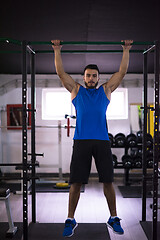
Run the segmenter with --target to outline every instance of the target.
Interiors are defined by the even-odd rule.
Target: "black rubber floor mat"
[[[147,238],[149,239],[147,240],[152,240],[153,239],[152,236],[152,222],[151,221],[147,221],[143,222],[141,221],[140,223],[145,233]],[[160,238],[160,222],[157,222],[157,240],[159,240]]]
[[[8,222],[0,222],[0,240],[6,240],[10,239],[15,240],[21,240],[23,232],[23,223],[18,223],[20,222],[16,223],[15,221],[14,225],[18,228],[16,234],[11,238],[6,237],[6,233],[9,228]]]
[[[54,240],[52,239],[58,240],[67,239],[62,236],[64,227],[64,224],[62,223],[35,223],[37,224],[31,223],[29,226],[29,240]],[[79,223],[77,229],[76,227],[74,235],[70,238],[73,240],[110,240],[109,232],[105,223]]]
[[[119,189],[124,199],[125,198],[141,198],[142,196],[142,186],[118,186]],[[150,190],[147,190],[147,198],[152,197],[151,192]]]

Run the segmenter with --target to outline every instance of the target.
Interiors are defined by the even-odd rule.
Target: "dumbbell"
[[[149,156],[149,155],[153,157],[153,149],[148,149],[147,152],[147,156]]]
[[[147,159],[147,168],[153,168],[153,157],[152,156],[148,156]]]
[[[124,134],[123,133],[120,133],[116,134],[114,138],[115,140],[115,145],[119,147],[124,147],[125,145],[125,143],[126,139]]]
[[[131,156],[127,154],[126,154],[122,156],[122,160],[124,168],[131,168],[133,164],[133,160]]]
[[[147,151],[147,155],[146,160],[147,164],[147,168],[153,168],[153,150],[151,149]]]
[[[135,134],[131,133],[132,134],[129,134],[126,138],[127,145],[130,147],[135,147],[137,144],[137,136]]]
[[[153,149],[151,149],[147,151],[147,160],[146,158],[147,164],[148,169],[149,168],[153,168]],[[159,153],[158,159],[160,159],[160,155]]]
[[[133,159],[135,169],[136,168],[142,168],[142,154],[141,153],[137,153],[135,157]]]
[[[112,154],[113,166],[114,167],[118,166],[117,165],[117,156],[114,154]]]
[[[112,134],[110,133],[108,133],[109,141],[110,139],[111,147],[112,147],[114,143],[114,138]]]
[[[142,131],[138,131],[137,134],[137,141],[138,143],[142,143]]]
[[[151,134],[147,133],[147,146],[150,147],[153,145],[153,139]]]
[[[137,155],[138,151],[138,149],[136,148],[131,148],[130,150],[130,154],[129,155],[133,158]]]
[[[148,147],[152,146],[153,143],[153,139],[151,134],[147,133],[147,145]],[[142,143],[142,139],[143,135],[142,131],[138,131],[137,134],[137,139],[138,143]]]
[[[137,154],[133,159],[135,169],[136,168],[142,168],[142,152],[140,151],[139,150]],[[147,149],[147,154],[146,158],[147,168],[152,168],[153,166],[153,151],[154,150],[150,149],[148,151]]]
[[[138,148],[138,152],[136,153],[140,153],[142,156],[142,148]]]

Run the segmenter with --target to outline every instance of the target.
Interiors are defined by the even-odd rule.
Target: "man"
[[[91,64],[86,66],[84,70],[84,77],[83,77],[86,88],[75,82],[72,77],[65,72],[63,67],[61,55],[61,49],[60,40],[52,40],[55,57],[55,63],[56,71],[63,85],[71,94],[72,103],[73,103],[76,109],[77,116],[72,158],[70,169],[70,184],[71,184],[69,196],[69,202],[68,217],[65,223],[63,235],[69,237],[74,234],[74,230],[77,226],[76,220],[74,219],[74,215],[80,195],[81,184],[87,184],[91,167],[92,156],[94,157],[99,177],[99,182],[103,183],[104,194],[106,198],[111,215],[107,223],[108,226],[115,232],[122,235],[124,232],[120,224],[120,220],[117,216],[115,191],[112,183],[113,181],[113,169],[112,156],[107,127],[106,116],[106,110],[111,98],[111,94],[119,85],[127,72],[129,61],[129,51],[133,42],[132,40],[124,40],[122,60],[120,66],[119,71],[113,74],[109,81],[100,86],[97,90],[97,87],[99,80],[99,70],[97,65]]]

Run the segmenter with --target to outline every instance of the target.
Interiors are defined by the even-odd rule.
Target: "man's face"
[[[91,89],[96,88],[97,84],[98,86],[99,76],[98,71],[95,69],[86,69],[84,75],[84,77],[83,77],[86,88],[87,88]]]

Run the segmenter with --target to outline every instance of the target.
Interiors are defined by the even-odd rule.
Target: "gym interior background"
[[[143,46],[133,46],[132,49],[144,49],[150,46],[156,40],[160,40],[160,17],[158,9],[158,1],[152,1],[152,7],[141,1],[127,2],[105,1],[101,0],[97,1],[92,0],[79,2],[49,1],[43,3],[28,1],[26,5],[20,1],[3,3],[0,18],[1,38],[31,41],[49,41],[53,39],[60,39],[64,41],[105,42],[118,42],[122,39],[132,39],[138,42],[148,42]],[[67,94],[60,82],[55,72],[54,57],[51,53],[36,54],[36,153],[44,153],[44,156],[37,156],[38,166],[36,170],[40,177],[39,182],[44,183],[68,180],[74,130],[75,119],[70,117],[70,133],[67,137],[67,128],[68,120],[65,115],[75,115],[71,104],[65,100],[70,98],[66,95],[64,102],[48,99],[55,102],[49,106],[49,112],[46,113],[47,93],[58,98],[61,94]],[[1,40],[0,47],[0,126],[13,125],[13,128],[0,128],[0,163],[22,163],[22,129],[17,129],[21,123],[21,111],[18,110],[22,101],[22,57],[19,52],[19,46]],[[118,113],[118,106],[114,117],[111,111],[108,121],[109,132],[114,136],[120,132],[126,136],[132,133],[136,134],[141,130],[142,116],[139,109],[143,101],[143,53],[131,53],[128,71],[117,92],[121,94],[122,99],[120,103],[125,107],[123,112]],[[126,191],[133,193],[133,186],[142,186],[142,168],[134,168],[129,171],[129,179],[125,168],[122,164],[122,168],[114,168],[118,210],[122,215],[126,232],[122,239],[152,239],[151,232],[147,233],[140,227],[142,202],[138,195],[124,197],[118,186],[129,186]],[[100,84],[109,79],[112,74],[118,70],[121,59],[120,45],[108,45],[105,49],[117,50],[117,53],[82,53],[77,54],[67,53],[63,54],[63,59],[65,71],[72,75],[75,80],[83,84],[82,78],[83,68],[90,63],[96,63],[100,69]],[[76,218],[81,223],[98,223],[105,222],[107,218],[107,209],[104,215],[106,207],[101,190],[97,182],[96,170],[93,161],[90,183],[85,187]],[[48,190],[44,193],[37,193],[37,222],[63,223],[67,213],[67,193],[52,193]],[[22,195],[18,195],[19,186],[15,194],[11,193],[10,202],[13,221],[19,223],[23,222]],[[154,57],[151,52],[148,58],[148,102],[150,106],[154,106]],[[23,172],[12,167],[0,167],[2,177],[9,177],[18,176]],[[4,201],[0,201],[0,223],[8,222]],[[117,157],[118,162],[122,162],[122,157],[125,153],[125,146],[111,149]],[[149,110],[148,117],[147,130],[153,137],[153,112]],[[152,194],[147,199],[147,219],[152,222]],[[104,46],[83,45],[78,47],[79,50],[103,50]],[[31,77],[28,63],[28,85],[27,102],[31,104],[30,83]],[[33,49],[52,50],[51,45],[47,44],[40,45],[32,44]],[[21,182],[16,180],[8,181],[1,180],[0,186],[7,187],[14,183]],[[28,153],[31,152],[31,130],[28,128]],[[77,45],[64,45],[62,50],[77,50]],[[94,201],[85,213],[85,201],[89,202],[95,197]],[[125,210],[126,203],[130,208],[132,213],[129,218],[129,211]],[[110,239],[120,239],[110,232]],[[98,208],[97,202],[100,202],[104,209]],[[2,52],[8,50],[15,51],[14,53]],[[31,198],[29,194],[29,208],[31,204]],[[13,238],[18,239],[18,231]],[[152,174],[152,167],[147,170]],[[57,128],[60,123],[63,128]],[[29,211],[29,221],[32,218]],[[149,190],[153,191],[150,183]],[[2,228],[6,232],[6,225]],[[47,236],[47,240],[53,236]],[[19,228],[22,233],[21,224]],[[58,109],[63,109],[62,113]]]

